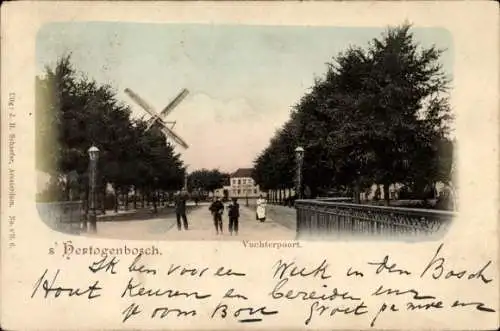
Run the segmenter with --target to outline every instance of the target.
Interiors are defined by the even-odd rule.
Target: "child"
[[[228,211],[229,221],[229,231],[232,236],[233,233],[233,229],[236,235],[238,235],[238,231],[239,213],[239,205],[237,202],[237,198],[233,198],[231,203],[233,204],[229,205]]]

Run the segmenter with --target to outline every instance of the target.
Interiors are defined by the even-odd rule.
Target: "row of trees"
[[[269,145],[255,160],[255,179],[262,189],[276,189],[294,187],[296,163],[294,149],[298,146],[305,147],[303,181],[315,196],[326,190],[336,189],[346,193],[353,192],[358,199],[359,192],[375,184],[384,184],[385,197],[389,198],[388,189],[390,184],[403,183],[416,192],[437,182],[450,183],[453,153],[453,142],[449,139],[451,115],[448,97],[449,81],[439,61],[443,51],[433,47],[424,49],[415,41],[409,25],[388,29],[383,37],[372,39],[367,48],[353,47],[335,57],[332,63],[327,64],[327,71],[324,77],[316,80],[310,92],[303,96],[293,109],[289,119],[271,140]]]
[[[185,170],[182,160],[159,130],[153,129],[146,131],[146,122],[132,118],[129,107],[118,102],[115,91],[108,85],[100,85],[74,69],[69,55],[61,58],[53,69],[47,67],[43,75],[36,77],[36,162],[37,170],[50,175],[52,179],[48,189],[37,198],[44,201],[57,200],[84,199],[88,191],[88,177],[89,157],[87,151],[91,145],[97,146],[100,151],[98,166],[98,188],[101,193],[105,191],[107,185],[111,184],[115,191],[127,195],[132,188],[144,194],[148,194],[156,190],[178,190],[183,186]]]
[[[221,188],[226,185],[229,185],[229,181],[230,175],[221,171],[217,169],[207,170],[209,169],[201,169],[192,172],[188,175],[188,179],[187,186],[188,191],[193,197],[196,196],[200,198],[206,198],[210,192],[211,194],[217,189]]]

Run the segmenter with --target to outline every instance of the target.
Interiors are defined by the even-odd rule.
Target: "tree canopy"
[[[229,184],[229,174],[224,173],[216,169],[209,170],[207,169],[201,169],[192,172],[188,176],[188,190],[202,193],[205,192],[212,192],[224,186]]]
[[[453,142],[449,139],[451,114],[448,98],[449,81],[439,60],[443,51],[435,47],[423,48],[416,42],[408,24],[399,27],[389,28],[381,38],[374,38],[366,48],[354,46],[339,54],[328,64],[325,76],[317,79],[309,92],[303,96],[293,108],[290,118],[271,140],[269,145],[255,160],[255,179],[263,189],[293,187],[295,172],[294,148],[301,145],[305,150],[303,181],[311,190],[314,196],[321,189],[338,188],[360,190],[374,184],[384,184],[384,190],[394,183],[402,183],[415,187],[439,181],[449,182],[453,152]]]
[[[99,148],[98,177],[99,186],[103,188],[110,183],[115,189],[128,191],[132,187],[141,190],[161,189],[170,190],[182,188],[185,169],[179,154],[175,153],[173,148],[156,128],[146,131],[146,123],[141,120],[132,119],[129,107],[122,104],[116,99],[116,93],[110,85],[101,85],[79,73],[73,66],[69,55],[58,60],[55,68],[47,67],[44,74],[36,78],[36,127],[37,131],[36,148],[36,169],[54,177],[67,179],[69,174],[75,174],[81,189],[87,187],[87,176],[89,160],[87,151],[92,144]]]

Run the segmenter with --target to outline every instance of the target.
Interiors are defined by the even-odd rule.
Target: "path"
[[[106,222],[97,223],[98,237],[121,239],[152,240],[168,240],[170,241],[183,240],[292,240],[296,237],[293,230],[282,225],[269,218],[264,222],[260,222],[255,219],[255,213],[253,208],[249,208],[240,205],[239,236],[230,236],[228,229],[228,219],[226,211],[223,217],[223,235],[216,235],[214,226],[212,216],[208,209],[209,204],[200,204],[197,208],[188,213],[189,231],[181,231],[177,230],[175,215],[168,216],[161,218],[145,220]]]

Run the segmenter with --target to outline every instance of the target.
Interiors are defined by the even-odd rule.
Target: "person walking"
[[[188,230],[188,222],[186,214],[186,198],[184,194],[180,193],[176,195],[175,202],[175,209],[177,221],[177,226],[179,231],[182,230],[182,224],[185,230]],[[183,224],[182,223],[181,225],[181,219],[182,217]]]
[[[228,208],[229,224],[229,229],[230,235],[233,235],[233,230],[236,236],[237,234],[238,236],[239,218],[239,205],[237,201],[237,197],[232,199],[232,204],[230,204]]]
[[[224,206],[222,202],[220,201],[219,197],[216,197],[214,202],[213,202],[209,208],[213,216],[214,224],[216,230],[216,234],[223,234],[223,228],[222,215],[224,210]]]
[[[258,220],[262,222],[264,222],[266,219],[266,200],[260,195],[259,199],[257,199],[256,218]]]

